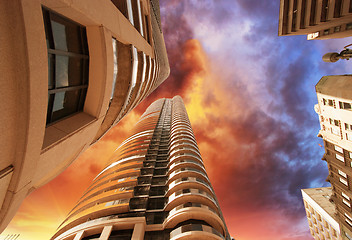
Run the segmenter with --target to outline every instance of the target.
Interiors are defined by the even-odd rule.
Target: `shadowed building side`
[[[2,116],[0,122],[1,129],[0,148],[2,155],[0,163],[0,232],[4,229],[15,214],[22,201],[29,193],[56,177],[92,144],[100,138],[167,78],[170,70],[163,36],[160,26],[160,14],[149,0],[93,0],[77,1],[55,0],[15,0],[0,2],[0,40],[1,52],[0,69],[3,81],[0,91],[2,98],[0,105]]]
[[[295,35],[307,35],[307,40],[318,39],[340,38],[347,37],[352,35],[352,0],[280,0],[279,25],[278,36]]]
[[[146,239],[150,240],[161,239],[212,239],[216,240],[231,239],[226,226],[218,203],[206,172],[182,99],[178,95],[172,99],[159,99],[150,106],[142,116],[134,128],[132,135],[123,142],[115,151],[107,166],[99,173],[60,226],[52,239],[58,240],[119,239]]]

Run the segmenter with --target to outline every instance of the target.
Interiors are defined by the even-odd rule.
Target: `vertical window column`
[[[87,38],[86,33],[86,28],[43,7],[43,14],[48,52],[48,96],[47,125],[83,110],[88,84],[88,78],[89,58]]]

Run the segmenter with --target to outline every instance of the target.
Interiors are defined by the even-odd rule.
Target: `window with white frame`
[[[347,186],[348,186],[348,182],[344,179],[340,177],[339,180],[340,182]]]
[[[351,207],[350,203],[344,199],[342,199],[342,202],[349,207]]]
[[[350,200],[350,198],[343,192],[341,192],[341,195],[348,200]],[[352,219],[351,218],[351,220],[352,220]]]
[[[343,177],[347,178],[347,174],[344,172],[340,170],[338,170],[339,175],[343,176]]]
[[[336,153],[336,155],[335,153],[336,159],[337,159],[343,162],[344,162],[344,157]]]
[[[347,131],[346,135],[346,139],[350,141],[352,141],[352,133],[348,133]]]
[[[336,145],[334,147],[336,151],[337,151],[343,154],[343,149],[340,147]]]

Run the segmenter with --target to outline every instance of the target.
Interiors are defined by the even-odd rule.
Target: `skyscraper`
[[[177,96],[172,99],[160,99],[149,106],[136,125],[132,135],[123,142],[116,150],[107,166],[100,172],[60,226],[52,239],[59,240],[73,239],[77,240],[100,239],[151,239],[155,240],[174,239],[230,239],[219,205],[208,177],[181,97]]]
[[[310,232],[314,239],[318,240],[322,239],[341,240],[340,231],[340,227],[335,215],[335,207],[334,203],[330,201],[330,197],[332,193],[331,187],[325,187],[323,188],[317,188],[303,189],[301,190],[302,194],[308,222],[310,230]]]
[[[0,232],[7,226],[25,197],[31,192],[47,183],[59,174],[93,143],[101,137],[168,77],[169,67],[164,40],[161,28],[158,0],[86,0],[82,1],[60,0],[15,0],[13,1],[0,1],[0,44],[1,48],[0,69],[2,78],[0,91],[1,95],[0,108],[1,113],[0,124],[1,129],[0,144],[1,159],[0,164]]]
[[[329,173],[327,180],[331,183],[333,192],[331,199],[334,203],[336,207],[336,218],[340,225],[342,239],[352,239],[352,211],[351,207],[352,191],[352,140],[352,99],[350,94],[352,90],[352,75],[343,75],[341,76],[325,76],[317,83],[316,88],[318,103],[315,107],[315,111],[318,113],[321,127],[318,136],[322,137],[324,141],[325,153],[322,159],[327,162]]]
[[[307,40],[318,39],[340,38],[350,36],[352,35],[352,1],[348,0],[280,0],[279,31],[279,36],[294,35],[307,35]]]

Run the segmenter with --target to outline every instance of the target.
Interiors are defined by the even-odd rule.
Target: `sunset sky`
[[[206,168],[218,199],[231,235],[237,240],[302,240],[311,239],[300,192],[301,188],[328,186],[325,180],[328,174],[326,163],[321,160],[324,152],[321,139],[317,137],[319,126],[318,116],[313,108],[317,101],[314,87],[323,75],[350,74],[351,62],[324,63],[320,57],[328,51],[341,51],[344,46],[352,42],[351,38],[328,40],[307,41],[305,36],[278,37],[279,0],[160,0],[162,24],[171,70],[170,77],[154,92],[107,134],[103,139],[88,150],[64,172],[51,182],[27,197],[17,214],[1,237],[11,234],[21,234],[18,240],[48,240],[95,176],[104,166],[111,153],[128,136],[131,129],[145,109],[158,98],[179,95],[183,97]]]

